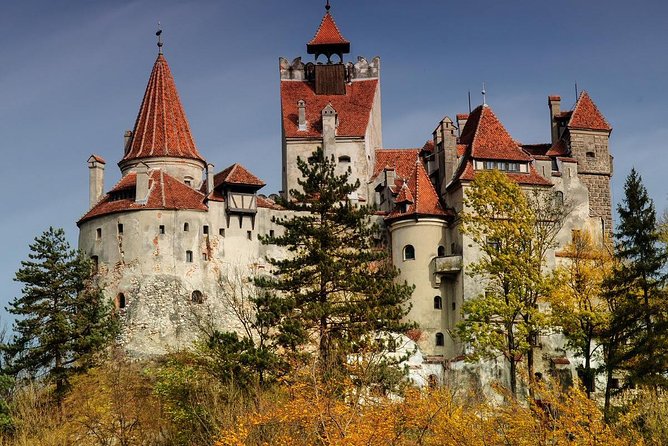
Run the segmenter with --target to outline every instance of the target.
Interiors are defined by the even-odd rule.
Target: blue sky
[[[122,156],[123,131],[132,128],[157,51],[154,34],[158,19],[163,24],[166,54],[200,152],[219,169],[239,161],[268,183],[262,192],[269,194],[280,188],[280,127],[278,57],[310,59],[305,50],[323,15],[324,0],[192,0],[112,0],[28,0],[0,2],[0,145],[3,158],[0,168],[3,212],[0,216],[0,233],[3,254],[0,258],[0,305],[4,305],[21,290],[12,280],[34,237],[50,226],[64,227],[74,247],[78,234],[75,222],[86,210],[88,199],[86,159],[93,152],[107,159],[106,190],[121,177],[115,164]],[[633,165],[640,171],[660,213],[666,206],[668,74],[668,3],[590,0],[530,1],[332,0],[332,12],[344,36],[353,43],[350,58],[380,56],[385,147],[420,147],[442,117],[468,111],[467,92],[471,90],[474,106],[481,102],[481,82],[486,84],[487,100],[513,137],[525,143],[547,142],[549,135],[547,95],[562,95],[562,109],[570,108],[575,100],[574,83],[587,90],[613,127],[610,150],[615,157],[614,202],[620,200],[624,178]]]

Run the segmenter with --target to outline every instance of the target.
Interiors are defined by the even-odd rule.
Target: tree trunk
[[[610,406],[611,402],[612,384],[612,377],[613,371],[611,367],[607,365],[606,387],[605,394],[604,413],[607,422],[610,418]]]
[[[584,377],[586,392],[588,398],[591,398],[591,393],[593,389],[593,376],[591,368],[591,330],[590,330],[587,337],[586,346],[585,358]]]

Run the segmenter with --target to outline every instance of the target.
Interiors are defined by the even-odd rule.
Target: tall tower
[[[306,160],[317,147],[322,147],[326,155],[334,158],[342,172],[350,168],[352,178],[360,180],[361,184],[356,196],[361,202],[368,201],[373,195],[369,192],[367,183],[371,176],[375,160],[375,149],[382,147],[381,105],[379,79],[380,60],[377,56],[370,62],[360,56],[355,64],[344,61],[344,55],[350,53],[350,42],[343,37],[332,16],[327,5],[325,14],[313,38],[307,45],[307,54],[314,54],[314,61],[303,63],[300,56],[291,62],[283,58],[279,59],[281,91],[282,145],[282,194],[287,197],[290,190],[298,187],[299,172],[297,168],[297,157]]]
[[[612,164],[612,157],[609,152],[609,138],[612,128],[598,109],[586,91],[582,91],[572,111],[560,112],[560,96],[550,96],[548,100],[552,124],[552,141],[553,145],[561,143],[566,147],[570,148],[570,155],[578,161],[578,176],[588,189],[589,194],[590,216],[599,218],[601,222],[601,233],[609,237],[612,233],[612,202],[610,184],[613,171]]]

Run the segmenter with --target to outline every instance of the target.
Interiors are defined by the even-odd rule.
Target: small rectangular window
[[[102,228],[97,228],[96,231],[96,239],[99,240],[101,239],[102,235]]]
[[[219,230],[219,234],[221,237],[225,237],[225,230],[224,228],[220,228]]]
[[[275,231],[274,230],[270,230],[269,232],[269,236],[272,237],[276,236],[275,235]]]
[[[94,274],[98,273],[99,267],[99,257],[97,256],[91,256],[92,270]]]
[[[247,231],[247,236],[248,240],[252,240],[252,231]]]
[[[209,234],[209,227],[208,225],[204,225],[203,228],[203,234]]]
[[[186,262],[191,263],[193,262],[193,255],[192,251],[186,251]]]
[[[202,260],[207,261],[208,259],[208,254],[205,252],[203,252],[202,255]]]
[[[118,229],[118,233],[119,235],[123,234],[123,225],[124,224],[120,223],[117,225]]]
[[[165,225],[159,225],[159,233],[161,234],[165,234]]]

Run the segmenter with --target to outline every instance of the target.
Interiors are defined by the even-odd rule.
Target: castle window
[[[437,254],[440,258],[441,257],[445,256],[445,247],[439,245],[437,249]]]
[[[192,186],[193,180],[193,178],[188,176],[184,178],[184,184],[186,184],[188,186]]]
[[[99,266],[99,257],[97,256],[91,256],[92,269],[92,273],[95,274],[99,273],[98,272]]]
[[[403,249],[403,259],[404,261],[409,260],[415,260],[415,250],[413,246],[411,245],[405,245]]]
[[[456,303],[454,300],[452,303],[452,311],[455,311],[456,309]]]
[[[99,240],[101,239],[102,235],[102,228],[97,228],[96,231],[96,239]]]
[[[456,244],[453,242],[452,242],[450,247],[451,249],[451,254],[453,254],[454,256],[456,249]]]
[[[120,235],[124,234],[123,233],[124,228],[122,223],[118,223],[117,227],[118,231],[118,234]]]
[[[487,241],[487,246],[498,252],[501,248],[501,242],[497,239],[488,238]]]
[[[444,346],[444,337],[443,333],[439,333],[441,332],[437,333],[436,332],[435,339],[436,346]]]
[[[207,261],[208,259],[208,254],[205,252],[203,252],[202,255],[202,260]]]
[[[189,230],[189,223],[185,222],[187,223],[184,223],[184,227],[183,228],[184,232],[188,232]]]
[[[209,235],[209,227],[208,225],[204,225],[203,228],[203,234],[207,235],[208,233]]]
[[[247,238],[248,240],[252,240],[252,231],[248,230],[250,231],[247,231]]]
[[[204,296],[202,292],[198,290],[196,290],[192,292],[191,297],[191,301],[196,304],[202,304],[204,301]]]
[[[556,158],[553,158],[551,162],[552,167],[552,171],[557,172],[558,170],[558,163]]]
[[[186,250],[186,262],[191,263],[193,262],[193,252],[188,250],[187,252]]]
[[[558,206],[562,206],[564,203],[564,193],[561,191],[556,191],[555,194],[555,201]]]
[[[484,161],[483,165],[485,169],[497,169],[502,171],[515,172],[520,172],[520,163],[516,162],[498,161]]]
[[[589,158],[595,158],[595,152],[589,151],[587,152],[586,153],[586,157]]]
[[[165,234],[165,225],[159,225],[159,233],[161,234]]]
[[[118,294],[115,299],[115,308],[118,309],[124,309],[126,306],[126,299],[123,293],[118,293]]]
[[[339,163],[350,163],[351,161],[351,160],[350,156],[344,155],[343,156],[339,156],[338,159]]]
[[[435,296],[433,301],[434,303],[434,309],[441,310],[442,308],[442,300],[441,296]]]
[[[219,234],[221,237],[225,237],[225,229],[223,228],[219,228]]]

